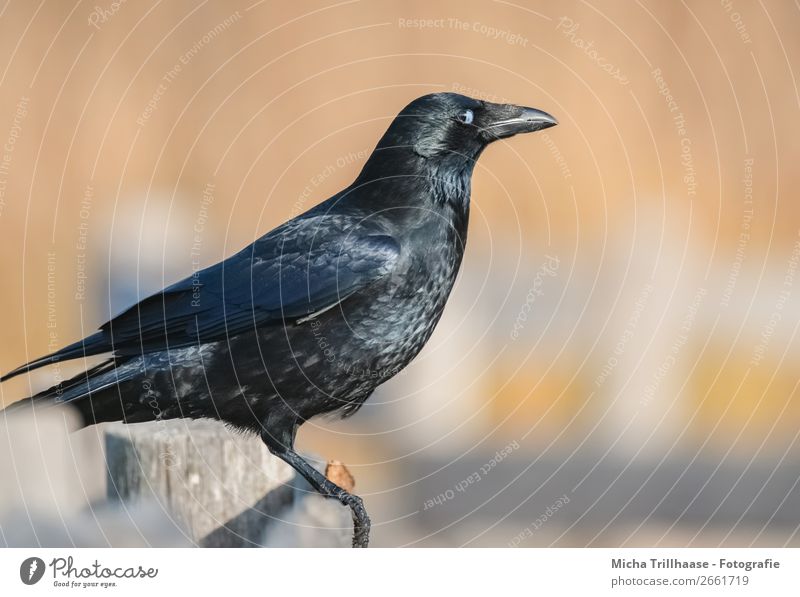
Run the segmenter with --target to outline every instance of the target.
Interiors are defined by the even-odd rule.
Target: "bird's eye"
[[[465,109],[458,113],[457,119],[461,122],[465,124],[472,124],[474,119],[474,115],[473,111],[469,109]]]

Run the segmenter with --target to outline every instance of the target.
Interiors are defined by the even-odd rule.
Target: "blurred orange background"
[[[461,276],[439,329],[415,364],[379,390],[359,415],[345,422],[315,421],[301,429],[300,447],[349,463],[375,520],[376,545],[509,545],[563,494],[574,496],[553,521],[515,542],[520,545],[800,545],[798,342],[800,291],[794,286],[800,247],[798,180],[800,9],[792,2],[413,2],[76,2],[11,2],[2,9],[0,45],[0,230],[5,243],[2,257],[3,371],[78,339],[135,300],[230,254],[350,183],[395,113],[416,96],[443,90],[542,108],[560,119],[558,128],[494,144],[475,168],[470,243]],[[477,470],[513,441],[520,445],[473,489],[426,510],[425,504]],[[52,370],[4,384],[0,398],[6,405],[52,382]]]

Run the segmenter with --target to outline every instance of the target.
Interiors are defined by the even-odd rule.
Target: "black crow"
[[[537,109],[481,101],[451,93],[437,93],[415,99],[396,116],[353,184],[322,203],[273,230],[229,258],[164,289],[103,324],[97,333],[8,373],[0,381],[50,363],[106,353],[109,359],[81,374],[28,399],[36,404],[68,403],[78,408],[86,424],[110,421],[139,422],[185,417],[218,419],[237,428],[258,433],[272,453],[294,467],[317,491],[352,508],[355,546],[367,546],[370,522],[361,499],[334,484],[293,450],[297,428],[312,416],[335,412],[347,417],[356,412],[376,387],[403,369],[422,349],[439,321],[462,260],[467,234],[471,180],[474,164],[486,146],[496,140],[557,125],[555,118]]]

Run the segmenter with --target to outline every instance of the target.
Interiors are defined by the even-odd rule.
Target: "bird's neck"
[[[425,158],[415,154],[406,148],[383,148],[379,146],[372,155],[353,184],[337,200],[343,199],[345,203],[383,214],[408,230],[416,230],[442,226],[447,237],[463,251],[467,235],[472,175],[474,160],[466,160],[455,154],[449,157]]]
[[[468,210],[471,191],[471,180],[474,163],[465,161],[458,156],[452,160],[442,159],[432,160],[426,165],[425,172],[434,202],[438,205],[458,210]]]
[[[398,196],[390,191],[392,187],[412,189],[416,191],[415,195],[423,197],[437,206],[449,206],[456,209],[468,210],[472,176],[475,160],[456,154],[438,155],[434,157],[426,157],[418,155],[407,146],[393,146],[383,147],[378,145],[352,186],[357,188],[376,187],[382,189],[377,193],[371,193],[377,201],[381,201],[381,194],[383,200],[394,204],[411,202],[414,195]],[[422,207],[434,207],[434,205],[423,205]]]

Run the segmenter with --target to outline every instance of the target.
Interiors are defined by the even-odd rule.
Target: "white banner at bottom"
[[[354,550],[306,549],[25,549],[0,549],[0,595],[73,595],[77,596],[180,595],[188,589],[205,595],[207,590],[260,595],[305,595],[314,594],[358,596],[428,595],[483,595],[492,594],[553,595],[563,591],[579,595],[800,595],[800,549],[382,549]]]

